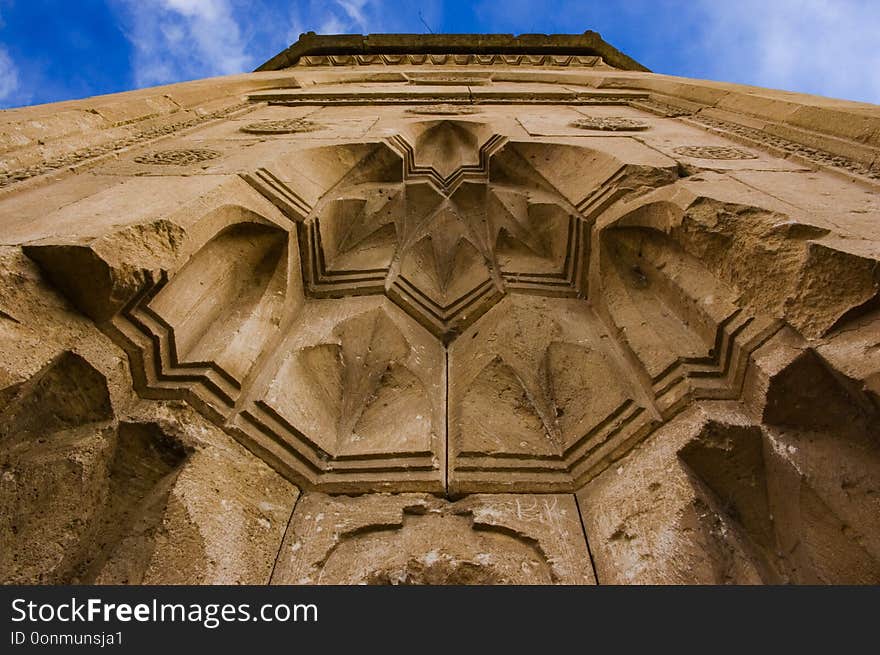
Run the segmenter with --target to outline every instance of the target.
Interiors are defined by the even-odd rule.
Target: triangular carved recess
[[[464,471],[485,460],[504,461],[520,470],[529,469],[547,474],[568,469],[578,448],[593,431],[610,417],[633,411],[645,402],[631,382],[626,365],[607,345],[604,329],[590,310],[576,300],[551,301],[526,297],[511,297],[495,308],[453,345],[451,353],[450,390],[450,431],[451,455],[456,471]],[[566,316],[564,323],[550,316]]]
[[[423,385],[405,364],[410,348],[404,337],[383,311],[374,310],[340,323],[334,330],[335,343],[326,343],[308,347],[300,351],[300,370],[308,381],[307,392],[315,403],[310,406],[323,415],[324,430],[336,435],[335,452],[337,456],[412,451],[431,451],[431,413]],[[389,443],[387,436],[387,425],[395,423],[395,443]]]

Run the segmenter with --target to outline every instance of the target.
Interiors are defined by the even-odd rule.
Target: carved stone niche
[[[316,297],[337,297],[341,295],[384,294],[446,344],[506,294],[516,292],[576,296],[585,294],[588,222],[569,201],[516,152],[516,146],[477,120],[412,120],[385,144],[377,144],[368,159],[376,162],[370,171],[360,170],[340,181],[311,208],[302,224],[303,273],[309,295]],[[397,159],[397,166],[378,167],[390,159]]]
[[[877,295],[876,268],[825,230],[759,206],[716,200],[674,161],[629,137],[517,141],[497,132],[483,115],[447,117],[403,114],[394,134],[380,140],[302,146],[236,178],[238,205],[204,206],[184,230],[172,222],[158,222],[148,248],[144,228],[128,228],[88,244],[42,242],[25,249],[69,297],[129,352],[137,393],[146,398],[184,400],[304,489],[333,493],[576,492],[685,410],[700,403],[743,400],[752,356],[788,322],[809,337],[821,336]],[[845,271],[847,284],[831,293],[834,271]],[[758,266],[772,282],[761,287],[749,269]],[[767,257],[766,243],[777,244],[784,257]]]

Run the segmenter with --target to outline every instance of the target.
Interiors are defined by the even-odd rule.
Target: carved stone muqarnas
[[[0,583],[202,584],[877,584],[880,577],[880,108],[780,92],[654,75],[592,34],[563,36],[372,36],[359,42],[307,35],[255,73],[1,113],[0,227]]]

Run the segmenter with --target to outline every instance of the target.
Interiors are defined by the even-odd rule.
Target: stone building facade
[[[0,579],[7,583],[710,583],[878,583],[880,572],[880,106],[653,74],[588,31],[581,36],[306,36],[255,72],[0,113]]]

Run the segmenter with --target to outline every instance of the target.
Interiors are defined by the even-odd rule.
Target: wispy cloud
[[[288,35],[290,42],[295,41],[299,34],[306,31],[314,31],[320,34],[387,32],[422,32],[425,28],[419,17],[419,11],[434,24],[439,25],[443,11],[441,0],[404,3],[392,0],[310,0],[293,4],[290,13],[290,28]]]
[[[21,98],[15,98],[19,89],[19,78],[18,69],[9,54],[7,49],[0,45],[0,102],[6,102],[14,98],[20,102],[25,101]]]
[[[880,103],[880,4],[875,0],[741,0],[737,2],[717,2],[713,0],[701,0],[700,8],[705,18],[700,39],[701,48],[715,78],[764,86]]]
[[[720,0],[693,0],[688,3],[665,0],[629,0],[617,3],[562,0],[553,4],[553,12],[538,13],[532,0],[481,0],[474,10],[481,23],[479,31],[535,31],[539,32],[597,30],[613,44],[656,71],[676,75],[705,78],[880,103],[880,2],[876,0],[737,0],[731,3]]]
[[[0,106],[3,106],[14,101],[17,103],[27,102],[25,98],[19,97],[19,73],[18,68],[9,53],[8,49],[0,42]],[[2,14],[0,14],[0,28],[4,27],[4,23]]]
[[[158,0],[151,2],[136,0],[126,0],[119,5],[123,29],[132,46],[132,72],[136,86],[145,86],[201,77],[238,73],[253,68],[255,58],[246,52],[245,44],[233,4],[228,0]]]
[[[387,0],[308,0],[292,3],[271,3],[260,0],[120,0],[113,4],[124,32],[132,47],[131,59],[133,80],[137,87],[211,76],[247,72],[297,39],[302,32],[311,31],[325,34],[410,31],[423,31],[419,16],[420,10],[438,22],[441,12],[439,0],[423,0],[418,8]]]

